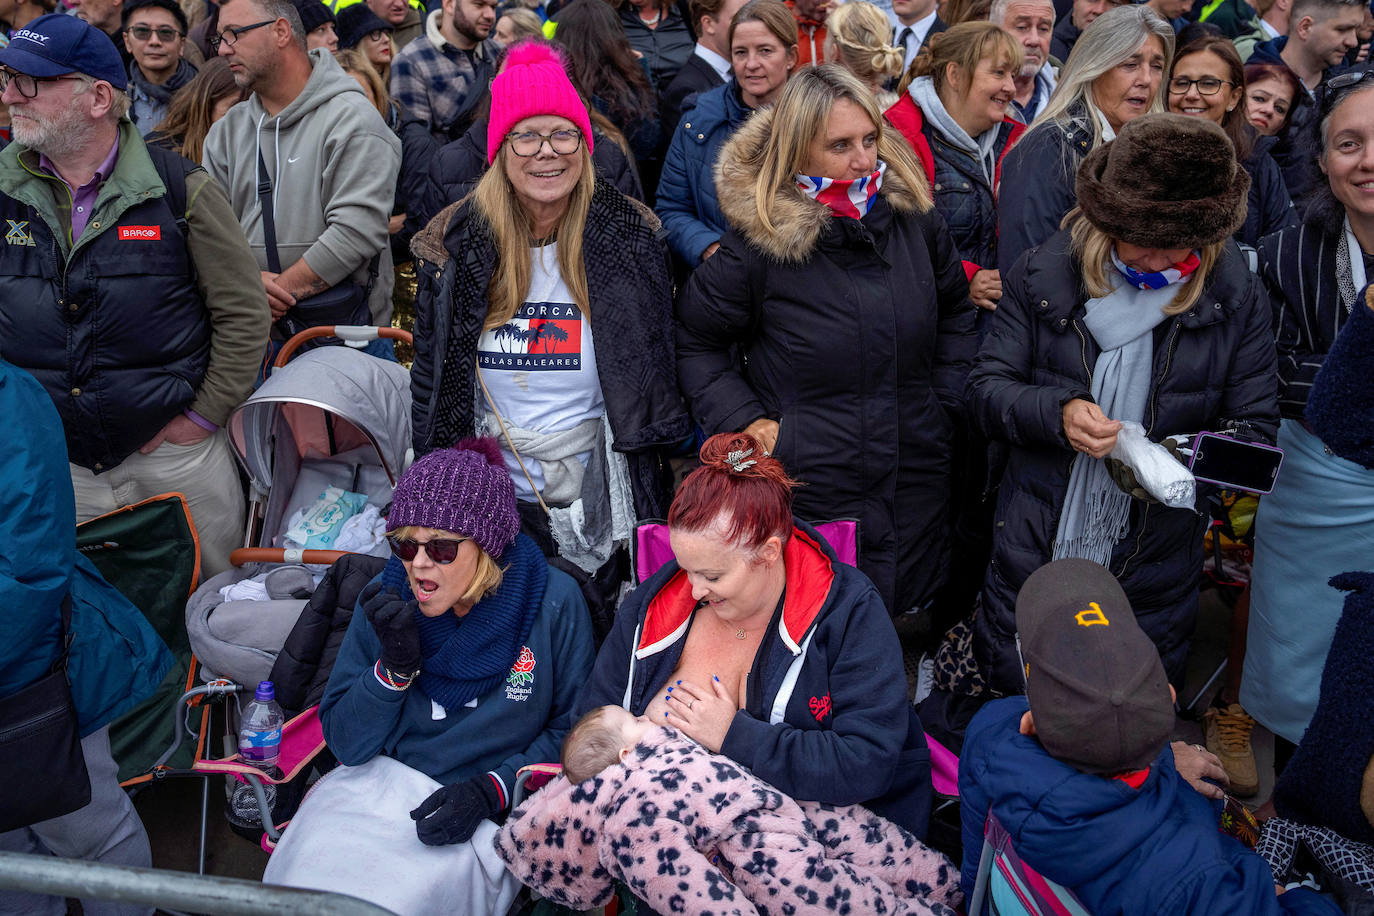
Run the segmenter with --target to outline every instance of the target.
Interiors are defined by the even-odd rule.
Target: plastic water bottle
[[[275,777],[279,773],[277,769],[284,718],[283,710],[275,700],[274,686],[271,681],[261,681],[257,688],[253,700],[249,702],[243,712],[239,738],[239,753],[244,762],[256,767]]]

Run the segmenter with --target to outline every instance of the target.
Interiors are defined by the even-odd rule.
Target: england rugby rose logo
[[[530,684],[533,680],[533,672],[536,662],[534,654],[528,646],[524,646],[510,672],[508,683],[513,686]]]

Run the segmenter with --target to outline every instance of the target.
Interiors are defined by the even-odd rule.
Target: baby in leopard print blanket
[[[563,749],[564,776],[550,783],[515,810],[496,838],[497,851],[517,878],[551,901],[579,910],[601,907],[611,898],[616,880],[622,882],[657,912],[720,916],[740,914],[931,914],[952,916],[961,899],[958,868],[899,827],[858,806],[833,806],[792,800],[728,758],[712,754],[670,727],[655,725],[612,705],[590,711],[568,734]]]

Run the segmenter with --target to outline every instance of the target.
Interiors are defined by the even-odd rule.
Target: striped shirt
[[[1267,236],[1259,242],[1260,270],[1270,297],[1278,355],[1279,397],[1281,414],[1286,418],[1302,420],[1312,384],[1331,346],[1350,314],[1354,301],[1344,302],[1337,279],[1337,251],[1346,244],[1343,235],[1330,235],[1317,225],[1304,223]]]

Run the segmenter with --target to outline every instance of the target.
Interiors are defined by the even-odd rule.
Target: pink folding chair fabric
[[[958,787],[958,757],[927,733],[926,738],[930,754],[932,771],[932,785],[937,794],[951,798],[957,798],[959,794]]]
[[[647,521],[638,525],[635,532],[635,567],[636,581],[641,584],[674,557],[670,546],[667,523],[660,521]],[[857,521],[852,519],[840,519],[831,521],[816,523],[813,527],[829,544],[841,561],[850,565],[856,565],[858,556]]]
[[[238,753],[222,759],[203,759],[195,762],[192,767],[197,773],[230,775],[239,777],[250,774],[255,776],[265,783],[282,784],[293,780],[326,745],[316,705],[307,710],[284,724],[277,768],[283,772],[280,777],[272,778],[256,767],[244,762]]]

